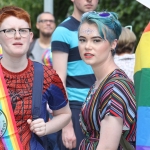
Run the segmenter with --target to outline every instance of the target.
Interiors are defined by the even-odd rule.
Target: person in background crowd
[[[37,18],[37,21],[36,26],[39,31],[39,37],[38,39],[34,39],[31,44],[29,48],[29,50],[27,56],[32,60],[48,65],[52,65],[51,58],[52,54],[51,53],[51,38],[52,34],[55,29],[56,25],[55,23],[55,19],[53,15],[49,12],[44,12],[40,14],[39,14]]]
[[[69,101],[70,106],[72,113],[72,121],[64,128],[62,130],[59,143],[60,147],[61,150],[70,149],[74,150],[78,150],[80,142],[84,137],[84,136],[81,130],[79,122],[79,112],[80,114],[82,104],[85,100],[88,91],[90,87],[95,81],[95,76],[94,76],[92,68],[88,65],[85,64],[81,59],[78,48],[78,28],[80,23],[81,15],[85,12],[95,10],[98,4],[98,0],[71,0],[73,3],[74,7],[73,14],[62,22],[55,30],[52,36],[52,55],[53,67],[59,75],[62,80],[64,85],[65,85]]]
[[[31,41],[33,37],[33,33],[31,31],[31,23],[29,14],[21,8],[14,6],[7,6],[0,9],[0,43],[2,47],[3,51],[3,56],[0,60],[0,79],[4,81],[0,85],[0,90],[4,89],[8,90],[8,94],[6,98],[10,103],[11,109],[12,107],[11,115],[13,115],[14,121],[12,125],[16,128],[15,133],[11,133],[11,135],[7,135],[9,132],[6,133],[6,137],[1,136],[0,143],[0,150],[9,149],[7,148],[12,146],[5,142],[10,137],[16,135],[18,143],[20,143],[20,147],[15,150],[44,150],[43,145],[40,143],[44,141],[42,137],[48,134],[56,132],[61,129],[69,123],[71,116],[71,112],[68,104],[68,100],[61,80],[55,71],[51,67],[43,65],[44,75],[43,84],[42,103],[41,107],[42,111],[40,115],[40,118],[33,120],[32,113],[32,92],[34,73],[34,62],[30,60],[26,57],[29,46]],[[54,118],[50,121],[46,123],[46,114],[47,110],[46,107],[47,103],[53,111]],[[3,95],[0,99],[0,105],[3,101]],[[7,118],[9,123],[12,118]],[[16,149],[14,148],[10,148],[9,150]],[[0,91],[0,96],[2,94]],[[12,143],[16,145],[17,147],[16,143]],[[38,137],[38,141],[36,137]]]
[[[135,147],[136,115],[135,92],[133,83],[128,77],[115,63],[113,57],[118,40],[121,33],[122,28],[116,13],[104,11],[105,12],[89,12],[82,15],[82,19],[79,28],[78,38],[79,40],[79,50],[81,58],[89,65],[91,65],[96,77],[96,81],[93,85],[88,93],[87,97],[82,107],[80,115],[80,121],[81,127],[86,137],[82,141],[80,145],[79,150],[121,150],[125,148],[120,141],[121,138],[123,140],[123,144],[127,142],[129,146],[127,149],[130,150],[129,147],[134,148]]]
[[[52,34],[55,29],[56,26],[55,21],[55,17],[49,12],[42,12],[42,13],[38,15],[37,20],[36,26],[39,31],[39,37],[38,39],[34,39],[31,43],[27,55],[31,60],[39,62],[48,66],[52,66],[52,61],[51,44],[51,38]],[[57,145],[56,139],[57,135],[56,134],[58,133],[54,133],[50,135],[48,135],[48,136],[50,149],[59,150],[58,146]],[[47,106],[47,107],[49,114],[51,120],[52,118],[52,110]]]
[[[135,63],[135,56],[134,52],[136,43],[136,36],[132,30],[133,29],[126,28],[128,27],[123,27],[122,30],[122,32],[119,38],[118,43],[116,49],[116,53],[114,57],[114,60],[118,67],[124,71],[133,82],[134,69]]]

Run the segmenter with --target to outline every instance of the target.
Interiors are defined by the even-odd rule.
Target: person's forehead
[[[53,19],[54,21],[54,18],[52,14],[44,13],[45,14],[41,14],[40,19]]]
[[[8,28],[11,27],[15,28],[16,27],[25,27],[23,28],[28,27],[29,27],[29,25],[24,19],[20,19],[16,17],[12,16],[5,18],[1,24],[0,27],[4,27],[3,26],[7,28],[8,26]]]
[[[83,23],[80,28],[80,32],[87,30],[87,31],[93,29],[91,30],[98,32],[96,33],[100,33],[98,31],[98,28],[96,24],[93,24]]]
[[[91,37],[96,36],[100,36],[98,29],[96,25],[96,24],[83,23],[80,28],[79,32],[79,36],[84,36],[88,37],[86,36],[90,37],[93,36]]]

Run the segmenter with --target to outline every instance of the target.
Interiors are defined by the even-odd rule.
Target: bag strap
[[[34,68],[34,77],[33,81],[32,96],[32,117],[34,121],[35,119],[39,118],[39,117],[41,113],[41,103],[42,99],[43,83],[43,77],[44,79],[43,70],[43,65],[37,62],[33,62]]]
[[[131,145],[123,136],[122,134],[120,141],[120,145],[122,146],[123,150],[134,150],[134,149]]]
[[[36,39],[33,39],[33,40],[30,44],[27,54],[27,58],[32,57],[33,57],[34,60],[34,57],[31,52],[32,52],[33,49],[36,41]]]
[[[32,94],[32,116],[33,120],[38,119],[40,116],[41,112],[42,98],[43,84],[44,76],[44,72],[43,65],[37,62],[33,61],[34,69],[34,74]],[[47,136],[43,136],[42,139],[35,134],[35,137],[38,142],[43,146],[44,150],[47,150],[48,146],[47,148],[48,143],[47,142]]]

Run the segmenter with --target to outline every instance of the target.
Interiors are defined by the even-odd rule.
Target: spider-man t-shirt
[[[24,150],[29,150],[33,149],[40,150],[44,149],[43,148],[37,140],[36,141],[34,136],[31,136],[31,132],[27,123],[27,119],[32,119],[32,95],[33,77],[34,69],[32,60],[28,60],[28,65],[25,70],[22,71],[17,73],[14,73],[7,70],[2,66],[1,65],[2,69],[6,83],[11,100],[11,102],[16,122],[16,124],[20,137],[21,142]],[[48,101],[49,107],[53,110],[57,110],[63,107],[67,104],[68,101],[66,95],[63,85],[59,77],[56,73],[52,68],[47,66],[43,66],[44,68],[44,74],[43,89],[42,100],[42,104],[41,109],[42,107],[42,112],[40,118],[43,118],[46,122],[46,105]],[[3,144],[1,140],[0,141],[0,150],[4,150]]]

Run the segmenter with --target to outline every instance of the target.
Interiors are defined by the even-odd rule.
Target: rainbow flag
[[[135,89],[136,93],[137,109],[137,125],[136,144],[136,150],[150,150],[150,22],[145,29],[138,44],[136,51],[135,72],[134,77]]]
[[[42,57],[42,61],[45,65],[49,66],[52,66],[52,55],[51,48],[49,48],[43,53]]]
[[[2,48],[0,44],[0,59],[2,56]]]
[[[10,99],[6,85],[2,71],[1,66],[0,67],[0,141],[1,139],[6,150],[23,150],[18,133],[15,120],[14,117],[12,108]]]

